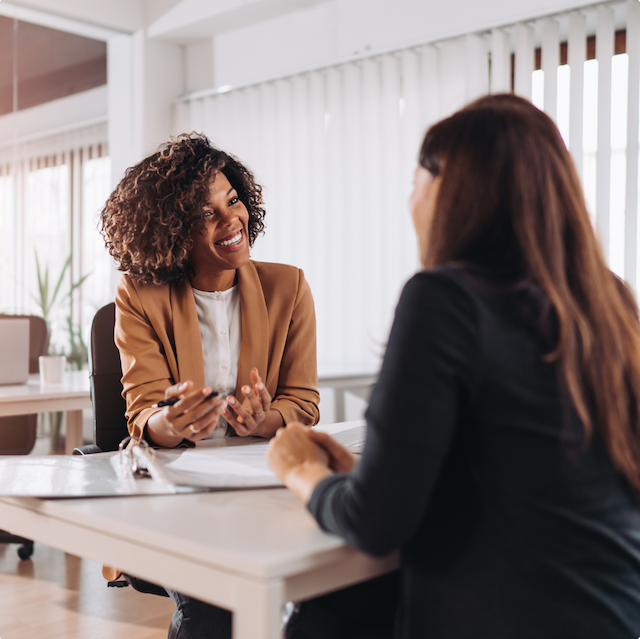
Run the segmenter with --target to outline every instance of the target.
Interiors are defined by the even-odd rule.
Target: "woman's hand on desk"
[[[220,416],[226,407],[226,399],[219,397],[210,397],[211,390],[208,386],[198,390],[192,391],[193,382],[187,381],[168,388],[165,392],[165,399],[176,397],[181,398],[175,404],[165,407],[150,417],[147,426],[151,439],[158,445],[170,447],[178,445],[185,438],[191,441],[198,441],[210,435],[217,426]]]
[[[309,429],[296,422],[292,423],[283,428],[279,429],[269,444],[266,455],[269,466],[287,487],[300,497],[307,504],[317,484],[323,479],[333,473],[329,468],[329,456],[324,448],[315,443],[309,436]]]
[[[272,398],[261,379],[257,369],[253,368],[250,373],[251,380],[253,387],[247,385],[241,388],[246,400],[242,403],[232,396],[228,397],[228,409],[222,414],[239,436],[246,436],[253,435],[267,438],[272,436],[278,429],[284,425],[283,418],[279,412],[270,408]]]
[[[352,453],[328,434],[311,428],[306,430],[308,437],[315,443],[322,447],[327,454],[329,459],[328,467],[337,472],[344,473],[348,473],[352,471],[356,463],[356,458]]]

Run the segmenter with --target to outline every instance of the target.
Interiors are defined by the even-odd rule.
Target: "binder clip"
[[[154,482],[167,488],[171,488],[170,492],[178,492],[164,469],[162,464],[156,457],[155,451],[144,439],[128,436],[119,443],[118,455],[111,459],[116,469],[117,475],[121,481],[129,483],[136,479],[151,478]],[[130,486],[135,485],[131,482]]]
[[[156,451],[144,440],[130,436],[128,436],[120,442],[118,450],[120,458],[120,464],[124,467],[128,467],[135,478],[151,478],[152,476],[147,464],[143,461],[148,455],[153,463]],[[138,447],[138,451],[133,452],[135,447]]]

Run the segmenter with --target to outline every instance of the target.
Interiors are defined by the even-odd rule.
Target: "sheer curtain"
[[[176,129],[204,131],[217,146],[235,154],[251,168],[265,188],[267,232],[257,240],[252,253],[254,259],[292,263],[303,268],[314,292],[318,324],[318,351],[321,368],[375,369],[379,363],[397,299],[404,282],[419,268],[416,247],[406,204],[421,137],[428,126],[482,94],[512,90],[535,101],[557,121],[587,187],[587,199],[612,267],[634,286],[637,280],[638,148],[640,52],[640,2],[630,0],[542,18],[538,20],[368,58],[256,85],[181,101],[176,108]],[[626,23],[626,53],[614,55],[615,23]],[[595,59],[587,61],[587,37],[596,35]],[[562,46],[568,59],[560,60]]]
[[[52,347],[61,352],[69,351],[68,319],[86,335],[95,310],[110,300],[112,264],[96,229],[97,215],[110,191],[110,165],[106,145],[106,125],[98,125],[42,139],[25,141],[0,149],[0,246],[3,256],[0,266],[0,313],[39,313],[36,255],[42,275],[48,269],[50,296],[68,257],[72,257],[57,298],[59,302],[52,315]],[[85,275],[89,275],[85,284],[68,297],[69,289]]]

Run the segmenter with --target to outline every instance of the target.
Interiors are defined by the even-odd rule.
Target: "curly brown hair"
[[[257,184],[251,171],[236,158],[214,147],[206,136],[195,133],[181,135],[160,146],[157,152],[127,170],[124,177],[109,197],[100,215],[99,229],[110,254],[118,264],[118,268],[140,283],[157,285],[182,283],[188,273],[193,230],[204,225],[205,208],[208,203],[210,179],[221,170],[238,193],[249,214],[248,235],[250,247],[264,230],[264,212],[261,186]]]

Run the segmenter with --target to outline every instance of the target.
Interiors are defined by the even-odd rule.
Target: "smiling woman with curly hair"
[[[212,147],[205,136],[193,134],[189,136],[184,135],[160,147],[159,151],[128,170],[124,178],[110,196],[101,214],[102,230],[108,250],[124,271],[141,284],[181,284],[187,274],[190,252],[193,245],[191,234],[194,229],[204,227],[209,194],[209,181],[221,169],[237,191],[238,198],[245,204],[249,215],[248,238],[250,247],[264,229],[261,187],[255,183],[252,173],[234,157]]]
[[[230,435],[271,437],[285,423],[296,420],[310,426],[319,421],[314,308],[311,292],[301,270],[285,265],[250,261],[250,247],[265,228],[261,189],[250,171],[234,157],[212,146],[203,134],[182,135],[161,146],[157,152],[127,170],[126,174],[109,198],[101,214],[101,230],[108,250],[124,274],[117,288],[115,340],[120,352],[130,434],[159,446],[191,445],[201,439]],[[230,613],[168,590],[177,607],[168,637],[230,637]],[[115,570],[104,572],[113,579]]]

